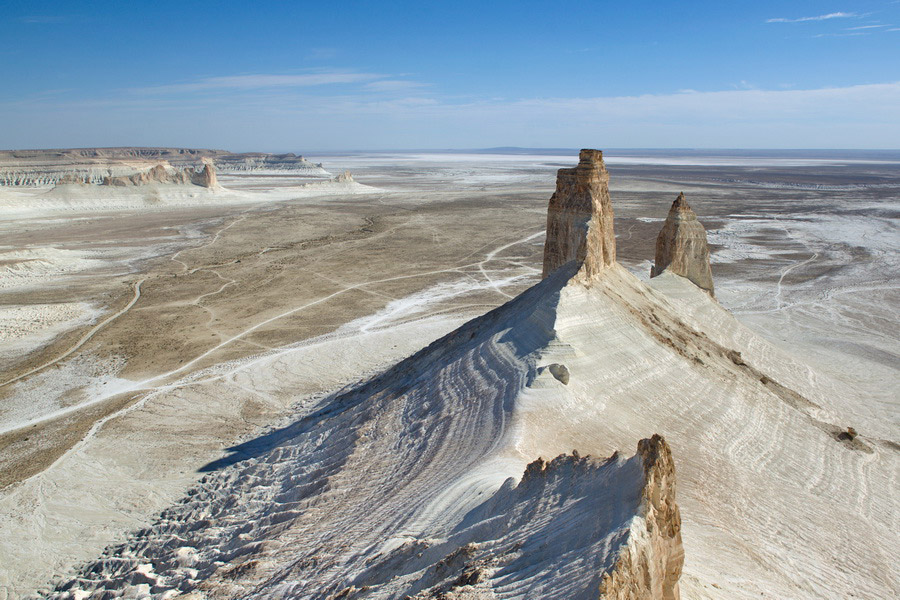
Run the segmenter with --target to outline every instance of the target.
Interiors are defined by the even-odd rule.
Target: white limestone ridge
[[[229,449],[231,453],[204,467],[206,478],[156,521],[58,585],[50,595],[62,599],[192,595],[197,598],[457,598],[627,599],[750,598],[894,597],[897,448],[859,432],[850,438],[827,409],[828,393],[813,371],[748,331],[703,290],[670,270],[644,284],[617,264],[602,154],[585,150],[576,170],[563,170],[551,205],[543,280],[504,305],[468,323],[381,374],[323,400],[286,426]],[[617,450],[638,446],[638,454],[626,459]]]

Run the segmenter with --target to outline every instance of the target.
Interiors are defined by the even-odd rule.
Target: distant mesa
[[[706,232],[695,213],[688,204],[682,192],[672,204],[663,227],[657,238],[656,245],[655,263],[651,271],[651,277],[655,277],[667,271],[684,277],[714,296],[714,290]]]
[[[547,240],[545,244],[542,278],[546,278],[557,269],[575,260],[579,265],[583,276],[589,279],[616,262],[616,254],[612,207],[608,188],[609,176],[600,150],[582,149],[577,167],[558,170],[556,189],[549,202],[547,221]]]
[[[46,150],[18,150],[0,151],[0,186],[49,186],[63,184],[103,184],[108,177],[111,185],[142,185],[148,182],[160,182],[153,178],[162,177],[161,173],[148,174],[146,180],[139,174],[164,164],[181,171],[190,169],[203,173],[207,164],[219,173],[274,172],[302,176],[320,177],[330,175],[319,163],[313,163],[296,154],[241,153],[204,149],[124,147]],[[186,182],[213,188],[216,184],[207,173],[196,180],[189,172]],[[165,179],[174,177],[171,172]]]
[[[147,170],[142,170],[130,175],[110,176],[104,177],[99,185],[120,187],[135,186],[142,186],[152,184],[164,184],[187,185],[192,184],[207,188],[215,188],[217,184],[215,169],[209,159],[204,159],[202,168],[198,170],[191,167],[179,169],[166,164],[159,164]],[[70,174],[60,180],[60,184],[67,183],[72,179],[79,179]]]

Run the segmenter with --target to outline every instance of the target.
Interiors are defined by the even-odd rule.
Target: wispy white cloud
[[[141,93],[162,94],[182,92],[192,92],[227,89],[242,90],[268,88],[290,88],[355,83],[370,81],[385,77],[380,74],[352,72],[319,72],[315,73],[288,75],[256,74],[204,78],[191,82],[136,88],[130,91]]]
[[[766,20],[767,23],[793,23],[813,21],[821,21],[839,18],[853,18],[859,16],[857,13],[851,12],[836,12],[814,16],[794,18],[771,18]]]
[[[19,20],[24,23],[33,24],[52,24],[61,23],[67,20],[67,17],[62,15],[29,15],[20,18]]]
[[[328,47],[314,47],[316,48],[311,48],[307,54],[307,58],[313,60],[329,60],[334,58],[337,56],[338,52],[336,48]]]
[[[744,89],[619,96],[506,99],[502,98],[464,99],[369,91],[362,85],[314,94],[308,88],[262,90],[253,94],[191,94],[164,96],[122,95],[76,101],[66,96],[0,104],[0,110],[10,122],[28,125],[7,133],[8,144],[56,146],[77,145],[192,145],[250,149],[315,148],[483,147],[501,145],[577,147],[589,143],[620,147],[834,147],[893,148],[900,137],[900,82],[814,89]],[[236,123],[241,127],[221,127],[221,123]]]
[[[847,31],[862,30],[875,29],[889,27],[889,25],[880,24],[878,25],[866,25],[846,28]]]
[[[385,79],[366,83],[363,87],[365,90],[377,92],[394,92],[407,91],[427,87],[427,84],[419,82],[408,80]]]
[[[855,32],[831,33],[821,33],[810,36],[813,38],[838,37],[848,37],[867,36],[873,33],[869,31],[853,31]]]

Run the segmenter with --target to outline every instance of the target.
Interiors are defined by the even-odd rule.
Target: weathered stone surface
[[[201,161],[203,162],[203,167],[199,172],[195,171],[191,172],[191,182],[197,185],[208,188],[216,187],[217,185],[216,171],[211,160],[205,158]]]
[[[609,175],[604,165],[601,150],[582,149],[577,167],[560,169],[557,176],[557,188],[549,202],[547,222],[547,236],[544,249],[543,278],[560,267],[576,260],[580,266],[580,276],[589,279],[614,262],[616,258],[612,208],[608,189]]]
[[[221,150],[201,149],[124,147],[120,148],[99,148],[24,150],[0,150],[0,186],[40,186],[78,183],[101,184],[105,178],[125,178],[109,185],[142,185],[127,179],[158,164],[164,164],[179,169],[189,168],[202,170],[206,158],[218,172],[287,172],[311,176],[328,176],[320,163],[313,163],[295,154],[242,153],[237,154]]]
[[[600,591],[600,598],[620,600],[676,600],[680,598],[678,583],[684,562],[684,553],[682,544],[680,512],[675,500],[676,485],[674,463],[670,449],[664,438],[656,434],[649,439],[641,439],[638,444],[638,454],[642,457],[644,473],[646,482],[642,494],[641,510],[645,531],[634,530],[614,569],[604,576]]]
[[[651,271],[651,278],[660,275],[666,270],[687,278],[695,284],[713,295],[714,291],[706,232],[693,210],[689,206],[682,192],[672,205],[662,229],[657,238],[656,245],[655,263]]]
[[[154,183],[167,184],[192,184],[208,188],[217,186],[216,173],[211,161],[203,158],[203,168],[198,171],[191,167],[180,169],[164,164],[158,164],[147,170],[134,173],[129,175],[113,176],[107,176],[102,179],[101,185],[122,187],[129,186],[141,186]]]

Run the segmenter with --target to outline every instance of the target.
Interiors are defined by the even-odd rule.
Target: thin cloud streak
[[[187,93],[211,90],[231,89],[240,90],[287,87],[303,87],[364,82],[382,78],[384,75],[369,73],[345,72],[329,72],[292,75],[282,75],[260,74],[204,78],[194,82],[137,88],[133,88],[131,92],[151,94]]]
[[[395,92],[412,90],[427,87],[427,84],[406,80],[386,79],[367,83],[363,87],[365,90],[377,92]]]
[[[501,145],[574,147],[592,140],[616,147],[839,147],[876,148],[895,147],[900,135],[900,82],[799,90],[739,90],[574,98],[484,99],[462,101],[400,95],[393,97],[359,88],[347,93],[322,95],[273,89],[249,95],[219,94],[158,98],[126,96],[98,102],[55,99],[0,104],[0,109],[14,121],[32,123],[20,141],[11,138],[7,143],[63,147],[73,140],[94,145],[190,145],[253,149],[310,148],[487,147]],[[241,127],[222,127],[222,123],[235,123]]]
[[[31,15],[29,16],[25,16],[19,19],[21,22],[29,24],[55,24],[64,22],[69,18],[62,15]]]
[[[839,18],[853,18],[858,16],[857,13],[849,12],[836,12],[827,14],[815,16],[795,18],[771,18],[766,20],[767,23],[793,23],[815,21],[821,21]]]

